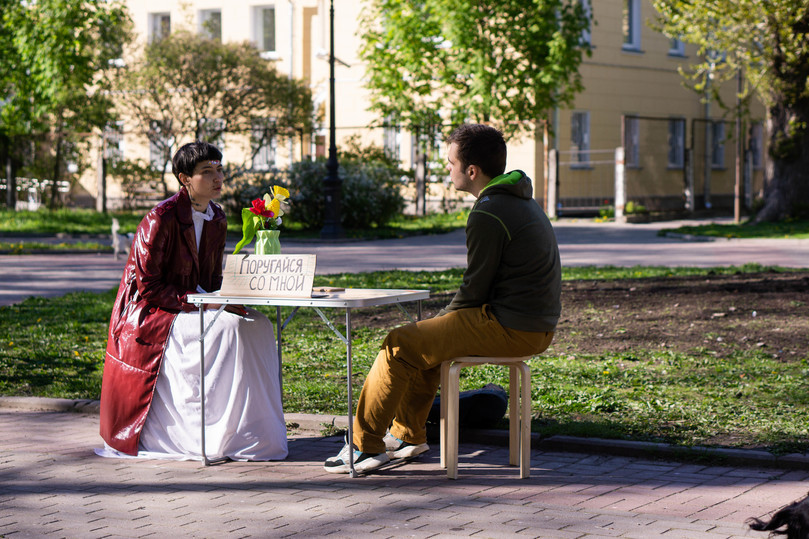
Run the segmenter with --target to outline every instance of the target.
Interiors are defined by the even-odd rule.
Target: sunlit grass
[[[641,350],[601,355],[586,355],[554,350],[554,346],[532,362],[534,429],[546,435],[565,434],[666,442],[683,445],[712,445],[758,447],[779,452],[806,451],[809,446],[809,387],[805,382],[809,372],[809,354],[786,362],[762,351],[739,349],[721,358],[697,348],[692,353],[676,353],[669,350]],[[95,399],[99,397],[107,330],[115,289],[101,294],[82,292],[51,299],[31,298],[18,305],[0,307],[0,394]],[[346,383],[345,346],[310,309],[301,309],[283,331],[284,404],[286,412],[346,414]],[[422,288],[436,294],[453,292],[461,283],[461,270],[435,272],[396,271],[318,276],[314,284],[351,287]],[[565,268],[565,279],[612,279],[763,271],[762,267],[753,265],[740,268]],[[353,327],[353,383],[355,400],[388,328]],[[490,366],[462,370],[461,389],[475,389],[489,382],[507,386],[506,369]],[[345,320],[342,311],[326,311],[335,327],[343,332]],[[261,307],[272,318],[276,309]],[[292,309],[283,308],[282,317],[288,317]]]
[[[743,238],[750,239],[754,238],[777,239],[809,239],[809,220],[803,220],[789,220],[778,222],[766,222],[754,224],[748,222],[739,224],[719,224],[713,223],[704,225],[684,226],[674,229],[659,230],[659,235],[674,233],[723,238]]]

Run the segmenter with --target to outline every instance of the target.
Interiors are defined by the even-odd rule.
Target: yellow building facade
[[[617,148],[624,148],[625,201],[654,210],[690,210],[731,207],[736,176],[734,124],[722,121],[723,109],[684,87],[679,70],[697,59],[697,50],[658,33],[650,25],[656,14],[649,0],[589,0],[593,23],[585,38],[592,44],[592,54],[581,66],[584,88],[570,108],[550,111],[552,130],[537,129],[537,136],[509,141],[509,169],[522,169],[535,180],[535,197],[554,215],[592,213],[615,202]],[[139,42],[143,43],[180,28],[211,33],[222,41],[252,41],[280,73],[306,81],[324,121],[311,137],[274,140],[263,156],[261,166],[285,167],[289,162],[326,154],[329,142],[329,0],[127,0]],[[363,2],[356,0],[334,0],[336,129],[338,146],[352,134],[393,151],[407,168],[414,164],[410,132],[380,126],[379,117],[368,110],[369,95],[363,84],[366,68],[358,53],[361,42],[359,23]],[[748,195],[760,189],[764,157],[761,124],[747,122],[743,137],[748,157],[746,171]],[[150,159],[149,143],[124,121],[118,137],[108,137],[106,153],[127,158]],[[240,160],[250,144],[243,135],[226,134],[223,143],[227,160]],[[448,196],[448,182],[439,169],[433,174],[429,194],[437,209]],[[86,196],[98,198],[100,184],[94,171],[80,180]],[[113,180],[105,187],[109,207],[119,207],[124,195]],[[727,100],[733,102],[734,87],[722,88]],[[753,117],[760,122],[764,113],[761,107],[753,107]]]

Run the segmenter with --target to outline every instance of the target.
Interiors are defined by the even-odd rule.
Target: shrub
[[[341,225],[346,228],[364,228],[383,225],[403,211],[404,200],[400,192],[396,172],[389,167],[379,162],[364,163],[351,159],[347,159],[339,166],[338,173],[342,181],[341,199]],[[291,193],[290,218],[304,224],[306,228],[314,229],[323,227],[325,216],[325,205],[323,187],[323,180],[328,174],[325,158],[316,161],[297,163],[290,168],[289,180]]]
[[[341,198],[341,223],[344,228],[365,228],[384,225],[403,211],[404,200],[399,187],[401,173],[396,163],[386,156],[382,150],[376,150],[372,147],[360,148],[356,143],[348,142],[348,151],[340,156],[338,174],[342,181]],[[245,175],[231,182],[223,202],[230,215],[240,215],[241,208],[250,206],[252,200],[261,196],[273,185],[285,186],[290,192],[290,205],[286,208],[288,220],[302,224],[307,230],[323,228],[325,217],[325,207],[323,181],[328,174],[326,158],[319,158],[313,161],[307,160],[294,163],[287,169],[254,175]]]

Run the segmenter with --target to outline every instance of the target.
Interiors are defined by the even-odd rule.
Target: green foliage
[[[121,92],[120,112],[133,118],[152,142],[169,158],[179,146],[191,140],[202,139],[216,144],[225,133],[239,133],[251,138],[252,150],[242,164],[226,158],[228,177],[236,177],[245,173],[258,149],[274,137],[312,132],[314,109],[310,90],[304,82],[279,73],[272,64],[261,58],[256,46],[249,42],[223,42],[187,31],[175,31],[168,36],[150,43],[121,74],[117,81],[117,87]],[[167,168],[161,171],[161,177],[165,179]]]
[[[401,171],[398,162],[392,159],[382,150],[372,146],[362,147],[355,141],[348,141],[345,152],[340,155],[338,174],[342,181],[341,199],[341,225],[349,229],[360,229],[383,226],[400,214],[404,206],[404,200],[400,188]],[[250,201],[261,196],[268,191],[270,185],[280,185],[290,190],[288,219],[310,230],[319,230],[323,227],[325,216],[325,205],[323,181],[328,174],[326,159],[320,158],[313,161],[307,160],[293,163],[288,169],[274,172],[259,178],[246,177],[235,182],[229,187],[227,196],[224,200],[229,212],[236,215],[241,207],[250,206]]]
[[[4,101],[0,111],[0,155],[10,151],[13,162],[28,168],[32,176],[60,180],[65,179],[65,164],[69,159],[81,166],[87,142],[86,133],[102,127],[112,118],[109,74],[112,60],[121,56],[122,47],[130,39],[131,22],[126,8],[120,1],[98,2],[87,0],[39,0],[35,2],[6,1],[0,4],[0,50],[3,60],[0,70],[0,93]],[[50,194],[49,203],[54,204],[56,200],[55,191]]]
[[[590,22],[580,2],[563,0],[501,0],[485,3],[469,0],[429,0],[418,2],[403,0],[369,0],[361,21],[363,43],[360,54],[369,67],[367,85],[372,93],[371,107],[391,121],[422,129],[442,124],[442,117],[453,124],[468,120],[492,122],[510,135],[527,133],[556,106],[570,103],[573,97],[582,88],[578,69],[583,55],[589,53],[589,46],[580,38]]]
[[[145,212],[133,212],[125,211],[106,214],[92,210],[84,209],[70,209],[62,208],[55,210],[50,210],[43,208],[36,211],[16,211],[0,208],[0,233],[8,235],[55,235],[60,233],[78,235],[109,235],[111,230],[112,218],[117,218],[121,226],[121,233],[134,232],[137,225],[144,216]]]
[[[809,198],[809,167],[805,161],[809,147],[809,42],[806,38],[809,27],[809,13],[806,1],[782,0],[716,0],[709,2],[685,2],[681,0],[653,0],[659,15],[657,27],[667,34],[699,47],[699,59],[683,72],[691,87],[739,115],[745,115],[750,97],[755,94],[768,108],[769,143],[768,148],[774,162],[772,177],[765,182],[765,205],[756,220],[776,220],[798,216],[802,210],[797,205]],[[741,75],[744,81],[739,106],[722,102],[721,84]]]
[[[649,213],[647,208],[643,205],[632,201],[628,201],[625,206],[625,212],[627,215],[640,214],[645,214]]]

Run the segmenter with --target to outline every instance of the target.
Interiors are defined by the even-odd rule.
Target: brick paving
[[[508,467],[506,447],[462,443],[458,481],[448,480],[440,466],[437,446],[414,462],[360,478],[328,474],[321,469],[323,460],[340,450],[341,439],[304,432],[290,435],[290,456],[282,462],[227,463],[205,467],[198,462],[100,458],[92,451],[101,445],[96,414],[0,410],[0,538],[201,537],[419,537],[660,538],[700,539],[767,537],[748,530],[743,521],[752,516],[763,516],[809,491],[809,471],[708,465],[616,456],[533,450],[531,479],[519,480],[517,467]]]

